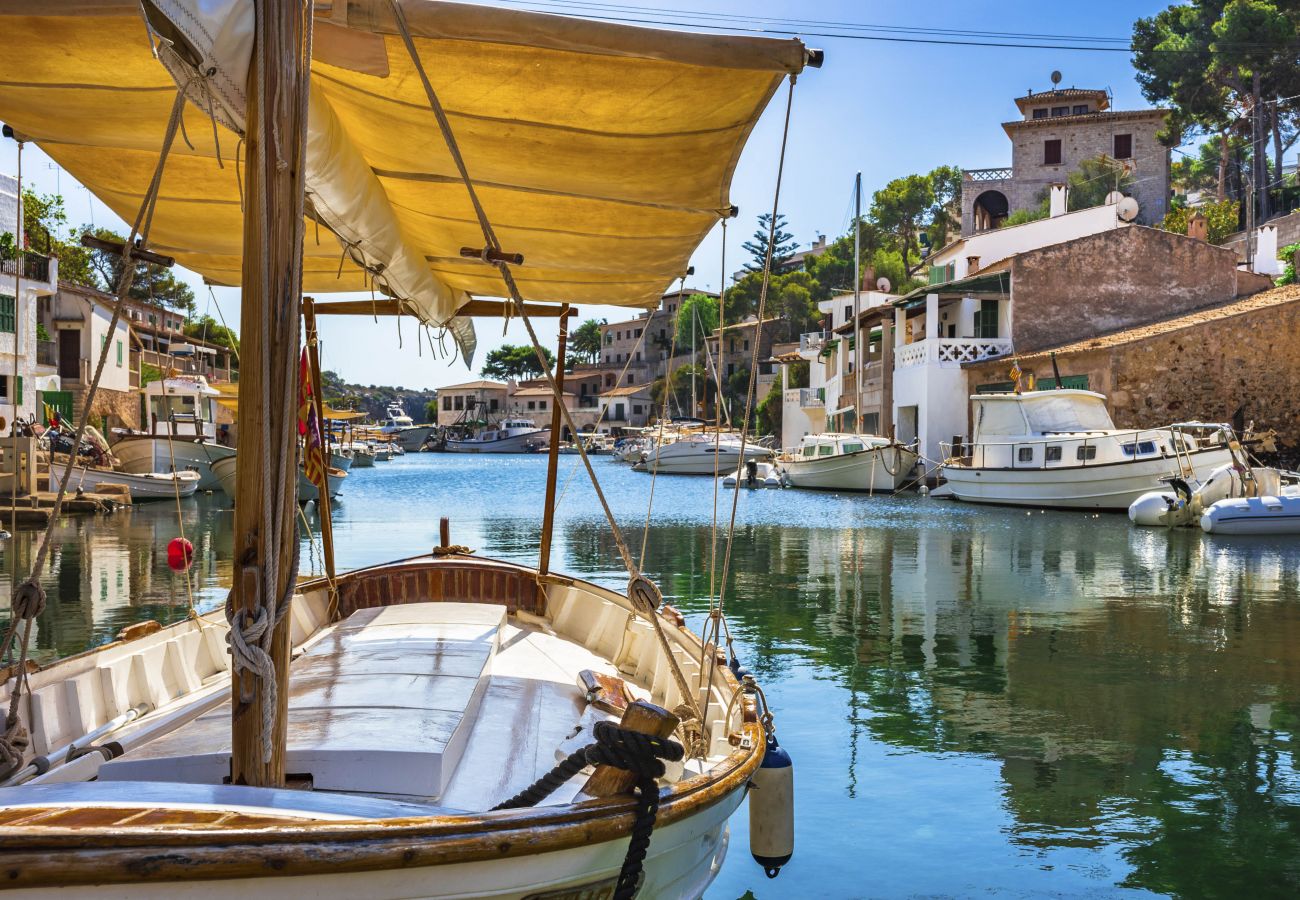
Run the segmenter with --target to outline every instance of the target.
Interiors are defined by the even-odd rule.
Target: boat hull
[[[1125,510],[1146,492],[1168,489],[1162,479],[1179,473],[1179,461],[1170,455],[1154,458],[1094,465],[1023,469],[979,468],[946,464],[941,470],[951,495],[966,502],[1018,506]],[[1195,478],[1203,481],[1218,467],[1232,462],[1231,452],[1225,447],[1214,447],[1189,454]]]
[[[199,475],[198,491],[220,491],[220,482],[211,469],[215,461],[235,456],[235,449],[217,444],[184,439],[170,439],[163,437],[129,437],[111,446],[112,453],[119,460],[122,471],[132,474],[168,473],[174,471],[193,471]]]
[[[661,453],[649,455],[642,463],[637,464],[637,470],[665,474],[722,476],[734,472],[740,467],[742,458],[739,447],[723,445],[715,450],[711,444],[703,450],[688,452],[673,452],[672,448],[679,446],[671,443],[665,447]],[[742,457],[746,460],[766,460],[772,456],[771,450],[755,446],[747,446]]]
[[[232,502],[236,499],[236,462],[234,456],[214,464],[213,469],[219,481],[221,489]],[[300,503],[319,499],[319,492],[315,484],[308,480],[300,466],[298,473],[298,499]],[[328,478],[331,499],[336,498],[347,473],[340,469],[332,468]]]
[[[789,486],[806,489],[890,493],[900,489],[909,482],[919,456],[913,451],[901,446],[887,446],[820,458],[783,460],[782,465]]]
[[[1206,533],[1218,535],[1291,535],[1300,534],[1300,496],[1283,495],[1221,500],[1208,507],[1200,519],[1200,526]]]
[[[401,429],[391,434],[391,438],[406,452],[418,452],[431,433],[434,426],[417,426]]]
[[[545,447],[550,437],[549,428],[530,433],[510,436],[505,438],[488,440],[448,440],[446,448],[449,452],[472,453],[531,453]]]
[[[159,473],[139,474],[108,470],[100,470],[74,466],[68,485],[68,491],[84,490],[95,492],[101,484],[122,484],[130,487],[132,503],[156,500],[173,500],[178,496],[183,498],[191,496],[198,490],[199,478],[196,473],[182,470],[176,473]],[[61,464],[53,464],[50,470],[52,488],[61,481],[66,467]]]

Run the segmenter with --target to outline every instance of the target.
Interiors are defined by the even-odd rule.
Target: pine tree
[[[768,249],[769,233],[771,226],[771,213],[763,213],[758,218],[759,226],[751,241],[743,244],[743,248],[751,254],[752,262],[746,265],[747,271],[761,271],[765,264]],[[771,266],[774,271],[793,254],[798,246],[793,235],[785,230],[786,222],[784,215],[777,214],[775,230],[772,235],[773,247]]]

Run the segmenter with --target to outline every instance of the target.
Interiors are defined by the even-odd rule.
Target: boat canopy
[[[1104,395],[1089,391],[1064,389],[1013,394],[978,394],[971,397],[975,407],[976,440],[994,436],[1020,436],[1032,434],[1102,431],[1113,430],[1114,424],[1106,408]]]
[[[715,222],[730,213],[730,182],[744,143],[782,78],[800,72],[810,57],[800,41],[676,33],[536,13],[429,0],[402,0],[416,51],[449,116],[476,188],[504,251],[524,256],[514,273],[524,300],[653,308]],[[231,132],[242,132],[254,19],[252,0],[0,0],[0,20],[11,52],[0,54],[0,118],[33,141],[125,220],[133,222],[157,162],[178,83],[186,87],[185,136],[169,156],[152,222],[150,246],[219,285],[238,285],[242,266],[242,144]],[[469,359],[474,345],[472,326],[456,313],[473,295],[508,296],[497,267],[461,255],[462,248],[483,248],[481,231],[387,0],[337,0],[316,5],[305,177],[307,204],[302,290],[308,293],[382,290],[423,321],[451,328]]]

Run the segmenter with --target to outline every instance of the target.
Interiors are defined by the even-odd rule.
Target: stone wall
[[[1249,302],[1225,307],[1221,316],[1209,311],[1187,326],[1170,330],[1140,329],[1132,340],[1115,339],[1096,349],[1064,349],[1057,354],[1062,376],[1088,375],[1088,388],[1107,395],[1114,420],[1119,427],[1153,427],[1180,421],[1238,422],[1276,430],[1283,449],[1300,448],[1300,289],[1283,289],[1283,301],[1252,306]],[[979,385],[1007,381],[1008,361],[1000,360],[968,366],[968,386],[973,393]],[[1050,356],[1040,354],[1019,360],[1022,370],[1040,379],[1053,377]]]
[[[90,411],[90,422],[95,423],[103,417],[108,417],[108,428],[126,427],[134,430],[141,428],[140,417],[140,397],[131,392],[100,388],[96,392]]]
[[[1131,227],[1102,233],[1018,255],[1012,261],[1012,338],[1017,352],[1024,354],[1166,319],[1265,289],[1272,284],[1268,278],[1237,270],[1234,252],[1183,236],[1145,227]]]

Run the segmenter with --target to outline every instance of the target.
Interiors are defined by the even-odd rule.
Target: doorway
[[[66,329],[58,331],[59,339],[58,345],[59,353],[59,372],[60,378],[79,382],[81,378],[81,334],[80,329]]]

